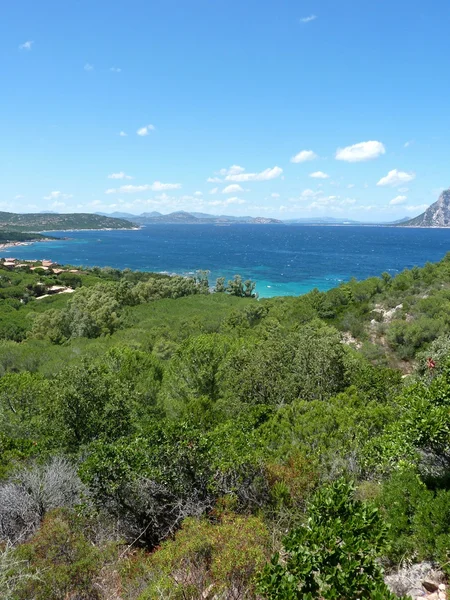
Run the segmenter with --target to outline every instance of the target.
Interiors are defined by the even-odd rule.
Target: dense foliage
[[[118,219],[95,214],[83,213],[69,213],[65,214],[47,213],[20,213],[0,212],[0,229],[10,231],[38,232],[41,231],[56,231],[68,229],[103,229],[107,228],[114,229],[129,229],[133,228],[133,224],[129,221],[125,219]]]
[[[387,571],[403,561],[430,560],[449,573],[450,555],[450,256],[439,263],[359,282],[353,280],[325,293],[316,290],[297,298],[255,299],[255,283],[236,277],[229,282],[219,279],[212,291],[205,272],[186,278],[111,269],[56,268],[34,263],[14,268],[0,265],[0,583],[10,599],[49,598],[195,599],[200,598],[355,598],[392,599],[384,583],[380,560]]]

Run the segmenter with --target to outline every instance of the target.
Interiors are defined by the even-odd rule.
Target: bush
[[[246,517],[228,513],[223,515],[219,523],[215,524],[203,519],[187,518],[174,539],[164,542],[158,550],[149,558],[147,575],[152,581],[139,599],[148,600],[158,597],[171,598],[182,598],[195,600],[204,597],[211,597],[235,599],[246,599],[255,598],[255,573],[263,567],[267,560],[269,543],[269,532],[261,519],[257,517]]]
[[[54,458],[45,466],[35,466],[21,471],[7,482],[0,486],[0,539],[12,542],[22,541],[34,533],[47,512],[58,507],[68,507],[73,506],[79,501],[82,490],[82,485],[73,466],[63,458]]]
[[[391,542],[388,557],[396,562],[406,558],[419,561],[430,560],[439,563],[444,571],[450,573],[449,561],[450,557],[450,490],[439,490],[435,492],[428,490],[414,470],[406,470],[394,474],[383,486],[379,501],[387,522],[390,526],[389,535]]]
[[[263,571],[259,581],[259,589],[265,598],[276,600],[293,600],[297,598],[307,600],[335,600],[343,598],[350,600],[368,599],[377,600],[396,600],[384,583],[382,571],[377,559],[386,547],[387,528],[383,523],[378,510],[372,506],[355,499],[353,486],[341,479],[319,491],[309,505],[305,525],[292,531],[284,540],[283,558],[277,553]]]
[[[17,557],[29,561],[29,572],[38,576],[24,581],[17,593],[16,600],[60,600],[64,598],[75,598],[79,600],[96,600],[101,597],[95,585],[95,579],[101,567],[100,551],[86,538],[81,529],[82,525],[74,515],[67,511],[58,510],[48,514],[44,520],[40,529],[30,541],[20,547],[16,552]]]
[[[0,587],[2,600],[17,600],[19,589],[24,587],[25,583],[30,583],[30,581],[39,579],[38,575],[29,572],[28,565],[28,561],[22,559],[17,557],[12,546],[9,544],[0,549]]]

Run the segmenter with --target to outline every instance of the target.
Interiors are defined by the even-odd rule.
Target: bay
[[[241,225],[222,226],[210,225],[168,225],[158,224],[135,230],[47,232],[52,235],[71,238],[61,240],[16,247],[3,251],[2,255],[23,259],[50,259],[63,264],[90,266],[110,266],[115,268],[184,274],[192,274],[199,269],[211,271],[210,282],[221,276],[230,278],[236,273],[257,282],[257,291],[261,297],[302,294],[315,287],[325,291],[352,277],[359,279],[380,275],[384,270],[394,275],[405,268],[440,260],[450,249],[450,229],[421,229],[367,226]]]

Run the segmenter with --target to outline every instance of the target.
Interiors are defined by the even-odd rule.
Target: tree
[[[198,270],[196,273],[195,280],[198,287],[200,293],[208,294],[209,292],[209,282],[208,278],[210,273],[210,271],[206,270]]]
[[[225,277],[220,277],[216,279],[216,282],[214,290],[215,293],[223,293],[227,291],[227,289],[225,283]]]
[[[107,438],[112,440],[129,433],[132,426],[131,421],[131,405],[130,398],[132,394],[127,385],[123,383],[110,373],[105,365],[98,365],[86,359],[78,366],[72,366],[62,371],[55,380],[55,388],[51,399],[48,403],[44,417],[48,444],[73,452],[78,450],[81,446],[99,438]]]
[[[231,295],[241,297],[255,297],[256,295],[254,291],[256,283],[250,280],[242,281],[242,277],[239,275],[235,275],[233,279],[228,281],[228,286],[224,289],[219,290],[221,291],[225,291]]]
[[[181,346],[172,359],[164,377],[162,394],[165,400],[166,408],[170,411],[183,411],[187,406],[190,400],[204,396],[214,401],[219,397],[221,376],[220,366],[234,343],[224,335],[214,334],[205,334],[195,337],[188,338]]]
[[[395,399],[399,410],[398,418],[387,427],[383,434],[368,442],[365,452],[367,466],[372,469],[388,472],[401,466],[418,466],[427,474],[444,477],[448,476],[450,465],[450,421],[448,416],[450,407],[450,366],[448,362],[441,374],[433,378],[429,374],[421,380],[409,386]]]

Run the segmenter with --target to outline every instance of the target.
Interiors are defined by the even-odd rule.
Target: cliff
[[[450,227],[450,189],[443,191],[436,202],[429,206],[425,212],[414,218],[401,224],[401,226],[414,227]]]

